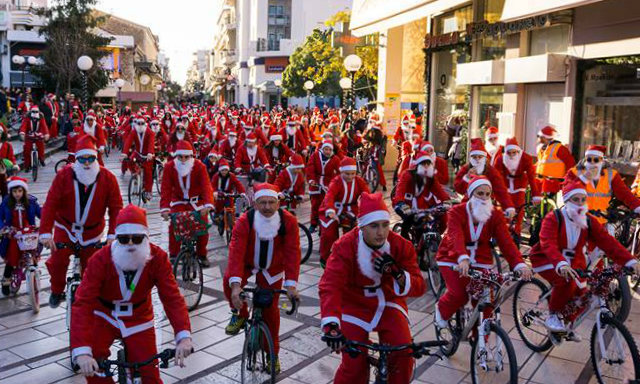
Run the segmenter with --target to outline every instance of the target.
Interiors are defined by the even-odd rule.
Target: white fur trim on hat
[[[254,143],[258,140],[256,139],[252,139],[246,138],[245,141],[250,143]]]
[[[10,190],[13,188],[17,187],[21,187],[26,191],[28,191],[28,187],[27,183],[22,180],[10,180],[7,185],[8,190]]]
[[[487,179],[477,179],[468,185],[467,194],[470,197],[475,189],[482,185],[486,185],[490,187],[492,187],[490,181]]]
[[[377,210],[379,211],[374,211],[364,215],[358,219],[358,226],[361,227],[365,226],[377,221],[390,221],[390,215],[388,211],[384,210]]]
[[[333,147],[334,147],[332,143],[326,142],[328,143],[324,143],[321,145],[321,149],[323,149],[325,147],[329,147],[333,149]]]
[[[489,133],[486,135],[488,139],[494,138],[498,138],[500,136],[496,133]]]
[[[435,149],[434,148],[433,144],[432,144],[428,143],[430,144],[425,144],[420,148],[424,151],[429,148],[431,149]]]
[[[351,165],[347,166],[342,166],[339,168],[340,172],[351,171],[357,171],[357,166],[355,165]]]
[[[572,190],[571,190],[566,193],[563,193],[563,197],[562,195],[564,201],[568,201],[573,195],[578,194],[582,194],[587,195],[587,193],[585,189],[581,188],[577,188]]]
[[[511,150],[521,150],[521,148],[519,146],[511,144],[512,145],[506,145],[505,148],[505,152],[507,152]]]
[[[184,155],[193,155],[193,151],[191,150],[181,149],[183,150],[176,150],[175,152],[175,156]]]
[[[481,155],[486,157],[487,155],[487,153],[485,151],[481,150],[474,150],[469,152],[469,156],[477,155]]]
[[[229,165],[222,165],[224,166],[219,166],[218,169],[220,171],[224,170],[228,170],[230,169]]]
[[[305,164],[295,165],[292,164],[288,166],[288,168],[293,169],[300,169],[305,168]]]
[[[585,157],[588,156],[595,156],[604,157],[604,153],[600,151],[596,150],[587,150],[585,153]]]
[[[282,135],[278,134],[274,134],[276,135],[271,135],[270,138],[271,141],[279,140],[283,140],[283,139]]]
[[[424,161],[428,160],[432,162],[433,162],[433,160],[430,156],[426,155],[424,155],[414,160],[415,165],[416,164],[419,164]]]
[[[97,156],[97,152],[96,150],[88,149],[83,149],[81,150],[80,150],[75,153],[75,157],[90,156]]]
[[[257,200],[262,197],[273,197],[277,199],[278,198],[278,194],[275,190],[271,189],[264,189],[257,191],[254,195],[254,199]]]
[[[115,229],[115,235],[125,235],[144,234],[148,235],[149,233],[148,228],[140,224],[127,223],[118,225]]]

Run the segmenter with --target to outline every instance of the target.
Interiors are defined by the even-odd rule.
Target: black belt
[[[101,224],[94,224],[96,225],[86,226],[82,226],[83,231],[86,230],[91,230],[98,227]],[[65,218],[61,218],[64,223],[73,228],[74,227],[74,223],[71,222]]]
[[[112,311],[116,310],[116,305],[112,302],[107,300],[100,297],[98,299],[103,306]],[[148,298],[146,298],[141,301],[137,303],[132,304],[132,309],[136,309],[138,308],[142,305],[146,303],[147,299]]]

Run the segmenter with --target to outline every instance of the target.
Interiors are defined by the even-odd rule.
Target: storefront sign
[[[385,133],[388,135],[393,135],[400,122],[401,107],[400,102],[400,94],[396,93],[388,93],[385,95],[384,110]]]
[[[426,34],[424,40],[424,49],[434,49],[448,46],[455,45],[461,42],[461,36],[459,31],[434,36],[430,34]]]
[[[546,14],[504,23],[502,22],[490,23],[486,21],[475,23],[468,23],[466,31],[467,35],[473,37],[474,39],[486,36],[494,36],[517,33],[524,31],[528,31],[539,28],[545,27],[550,25],[550,16]]]
[[[272,73],[283,72],[288,64],[288,57],[269,57],[265,59],[264,64],[266,73]]]

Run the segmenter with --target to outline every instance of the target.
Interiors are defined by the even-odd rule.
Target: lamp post
[[[355,80],[355,74],[362,66],[362,59],[358,56],[354,54],[350,54],[345,58],[343,63],[346,70],[350,73],[351,87],[351,101],[349,107],[349,118],[350,118],[353,108],[355,104],[355,92],[354,88]]]
[[[77,65],[81,72],[83,81],[83,101],[85,110],[88,110],[88,99],[87,80],[87,76],[86,72],[92,68],[93,64],[93,60],[88,56],[84,55],[79,57],[77,61]]]
[[[17,65],[21,66],[22,76],[22,85],[21,83],[22,90],[23,95],[24,93],[24,76],[26,59],[23,56],[19,55],[14,55],[12,58],[12,62]]]
[[[125,81],[121,78],[119,78],[115,80],[115,84],[118,89],[117,97],[118,109],[120,109],[121,105],[121,88],[125,85]]]
[[[281,79],[277,79],[273,81],[275,85],[277,90],[277,105],[280,105],[281,103],[281,93],[282,81]]]
[[[346,102],[347,95],[350,90],[352,86],[352,82],[350,78],[348,77],[344,77],[339,80],[339,84],[341,88],[343,91],[343,107]]]
[[[161,93],[163,88],[162,84],[157,84],[156,86],[158,102],[160,102],[161,97]]]
[[[304,84],[304,89],[306,90],[307,94],[308,108],[306,109],[310,110],[310,99],[311,91],[314,87],[314,85],[313,81],[309,80],[307,80]]]

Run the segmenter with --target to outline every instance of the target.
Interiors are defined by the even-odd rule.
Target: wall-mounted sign
[[[467,35],[475,39],[487,36],[494,36],[506,34],[512,34],[532,30],[549,26],[551,22],[550,16],[547,14],[536,16],[508,22],[500,22],[490,23],[486,21],[474,23],[468,23],[466,31]]]
[[[434,49],[448,46],[455,45],[461,42],[461,37],[460,32],[456,31],[456,32],[447,33],[439,35],[426,34],[424,40],[424,49]]]
[[[276,73],[283,72],[288,64],[288,57],[269,57],[265,58],[264,57],[265,72],[270,73]]]

